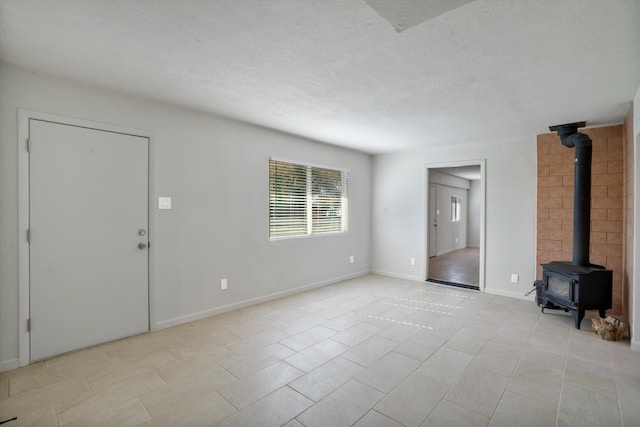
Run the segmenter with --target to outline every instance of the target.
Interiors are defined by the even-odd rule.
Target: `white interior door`
[[[149,330],[148,267],[148,138],[31,119],[29,125],[30,152],[29,156],[30,300],[30,360],[33,361]]]
[[[429,195],[429,258],[437,255],[437,212],[437,190],[435,186],[431,185]]]

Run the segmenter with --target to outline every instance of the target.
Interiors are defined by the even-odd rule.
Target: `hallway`
[[[458,250],[439,256],[429,258],[429,267],[428,276],[429,280],[433,280],[474,286],[479,288],[479,248],[473,248],[469,247],[464,249]]]

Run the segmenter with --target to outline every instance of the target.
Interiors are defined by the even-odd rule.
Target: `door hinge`
[[[29,319],[31,318],[27,319],[27,331],[30,332],[31,332],[31,319]]]
[[[31,144],[31,140],[29,139],[27,139],[27,145],[26,143],[27,147],[27,152],[31,152],[32,145]]]
[[[27,242],[30,243],[30,229],[27,229]]]

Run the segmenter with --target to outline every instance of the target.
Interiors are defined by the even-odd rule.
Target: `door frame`
[[[429,263],[429,252],[430,226],[429,219],[430,169],[470,166],[480,166],[481,181],[480,190],[481,188],[480,205],[480,233],[479,264],[479,288],[480,292],[484,292],[485,286],[485,250],[486,246],[485,242],[486,230],[486,159],[481,159],[477,160],[471,160],[436,163],[430,163],[425,165],[424,191],[425,201],[423,223],[427,225],[425,228],[426,232],[424,238],[424,248],[423,253],[426,254],[422,276],[424,281],[428,279]]]
[[[29,137],[29,119],[34,119],[110,132],[121,133],[148,138],[148,232],[150,244],[148,250],[148,294],[149,316],[149,329],[154,331],[156,322],[155,301],[155,244],[150,240],[155,234],[155,212],[154,208],[155,182],[155,164],[154,135],[151,131],[114,125],[23,109],[18,109],[18,116],[18,259],[18,358],[20,367],[28,365],[30,361],[30,334],[28,328],[28,321],[30,317],[30,261],[29,244],[27,240],[27,231],[29,227],[30,192],[29,185],[30,172],[29,165],[29,154],[27,150],[27,141]]]

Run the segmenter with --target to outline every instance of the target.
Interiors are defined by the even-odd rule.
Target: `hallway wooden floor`
[[[438,256],[429,259],[429,279],[433,279],[442,281],[475,286],[479,286],[479,248],[466,248]]]

